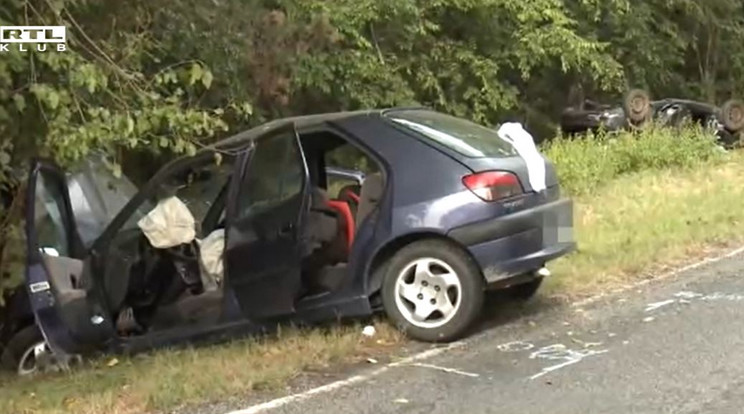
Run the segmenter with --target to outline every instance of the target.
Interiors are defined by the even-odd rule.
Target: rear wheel
[[[721,122],[728,131],[735,133],[744,129],[744,103],[737,100],[728,100],[721,108]]]
[[[634,89],[629,91],[624,100],[624,108],[627,119],[630,121],[631,126],[640,126],[651,118],[651,112],[650,97],[644,90],[638,89]]]
[[[382,290],[383,306],[389,318],[404,332],[415,339],[432,342],[443,342],[455,340],[464,335],[479,315],[482,308],[484,297],[484,282],[479,268],[465,252],[450,243],[440,240],[426,240],[413,243],[404,247],[393,256],[387,267],[383,281]]]

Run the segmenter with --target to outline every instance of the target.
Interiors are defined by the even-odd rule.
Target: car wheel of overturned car
[[[538,277],[528,282],[523,283],[506,288],[506,293],[508,297],[513,299],[525,301],[531,299],[535,295],[542,283],[544,278],[542,277]]]
[[[401,249],[391,258],[386,269],[382,287],[382,296],[383,306],[389,318],[405,333],[415,339],[432,342],[445,342],[454,340],[464,335],[480,314],[484,299],[484,282],[480,270],[470,257],[457,246],[442,240],[425,240],[410,244]]]
[[[36,325],[31,325],[22,329],[13,336],[5,348],[2,355],[2,364],[3,368],[9,371],[14,371],[19,375],[23,376],[46,370],[51,365],[55,364],[55,360],[40,331]]]
[[[630,123],[631,127],[637,127],[646,123],[651,117],[651,112],[650,97],[644,90],[638,89],[630,90],[625,97],[623,106],[626,116]]]
[[[744,103],[738,100],[730,100],[725,102],[721,108],[721,117],[720,121],[727,130],[734,133],[744,129]]]

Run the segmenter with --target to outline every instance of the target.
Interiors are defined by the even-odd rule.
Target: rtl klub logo
[[[0,53],[15,50],[25,52],[35,50],[39,52],[53,51],[62,52],[66,50],[66,26],[0,26]]]

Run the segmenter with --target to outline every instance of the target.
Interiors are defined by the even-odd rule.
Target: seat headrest
[[[361,198],[366,198],[371,199],[374,201],[382,195],[383,191],[383,181],[382,174],[378,172],[367,176],[364,181],[362,185],[361,192]]]

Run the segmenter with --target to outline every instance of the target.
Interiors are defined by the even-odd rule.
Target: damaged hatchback
[[[547,272],[546,263],[573,250],[571,200],[562,198],[553,165],[539,154],[530,136],[517,124],[504,124],[497,132],[468,121],[424,109],[392,109],[315,115],[278,120],[240,134],[166,165],[138,191],[124,181],[112,184],[123,191],[103,195],[107,203],[95,201],[51,162],[36,161],[30,170],[26,205],[28,256],[26,283],[29,304],[51,354],[58,356],[106,352],[130,352],[187,342],[217,340],[263,332],[282,322],[312,323],[367,316],[381,310],[412,338],[428,341],[449,341],[464,335],[480,313],[485,288],[508,288],[516,297],[532,297]]]

